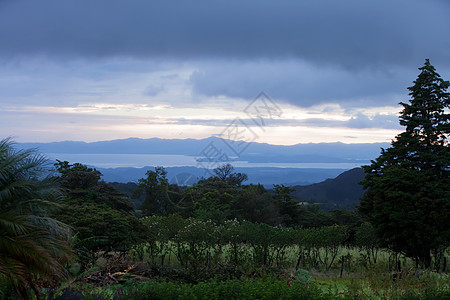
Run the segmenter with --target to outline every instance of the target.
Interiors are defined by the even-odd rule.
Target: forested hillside
[[[359,183],[364,179],[364,170],[361,168],[355,168],[345,172],[333,179],[328,179],[322,182],[314,184],[302,186],[295,186],[293,194],[295,200],[302,201],[312,204],[319,204],[321,208],[326,210],[343,209],[353,209],[358,203],[364,192],[363,188]]]

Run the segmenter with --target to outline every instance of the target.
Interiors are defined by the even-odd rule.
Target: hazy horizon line
[[[96,143],[118,141],[122,141],[134,139],[139,140],[150,140],[154,139],[163,140],[193,140],[198,141],[205,140],[213,138],[221,139],[230,140],[216,135],[212,135],[204,138],[159,138],[161,137],[142,138],[133,136],[126,138],[122,138],[103,140],[90,141],[74,140],[59,140],[43,142],[37,141],[26,141],[24,142],[20,141],[16,141],[17,144],[43,144],[60,143],[69,142],[91,144]],[[360,142],[348,143],[339,141],[335,142],[304,142],[289,144],[278,144],[274,143],[260,142],[256,141],[248,142],[241,140],[236,140],[236,142],[244,142],[249,143],[264,144],[278,146],[293,146],[297,145],[318,144],[348,144],[346,145],[355,144],[390,144],[390,142]],[[16,137],[10,135],[11,140],[16,140]]]

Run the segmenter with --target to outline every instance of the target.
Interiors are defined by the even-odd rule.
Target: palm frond
[[[32,281],[37,276],[51,279],[64,277],[67,273],[63,265],[72,258],[74,254],[70,244],[71,228],[65,224],[49,217],[50,210],[61,207],[58,203],[62,195],[54,179],[43,175],[48,163],[47,159],[33,150],[15,150],[13,141],[9,138],[0,140],[0,277],[6,279],[22,295],[27,295],[27,285],[35,286]]]

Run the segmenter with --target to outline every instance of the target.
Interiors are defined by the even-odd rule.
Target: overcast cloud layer
[[[437,61],[449,61],[450,40],[442,34],[450,28],[449,1],[431,1],[408,0],[389,1],[331,0],[308,1],[287,0],[283,1],[251,0],[228,1],[222,0],[178,1],[171,0],[157,1],[138,0],[134,1],[111,0],[91,1],[87,0],[73,1],[27,1],[3,1],[0,14],[0,26],[1,54],[8,55],[43,53],[52,56],[76,56],[99,57],[119,55],[149,57],[202,58],[206,57],[265,58],[295,57],[323,64],[331,64],[353,68],[383,68],[388,64],[408,66],[423,61],[425,55]]]
[[[282,106],[301,108],[324,114],[339,111],[342,119],[305,117],[296,119],[289,116],[272,125],[298,126],[399,129],[395,121],[399,101],[408,101],[407,88],[417,76],[419,68],[428,57],[445,80],[450,78],[450,2],[445,0],[420,0],[376,1],[347,0],[283,1],[249,0],[150,1],[146,0],[124,1],[120,0],[76,1],[44,0],[40,1],[0,0],[0,115],[25,114],[30,117],[24,127],[31,123],[47,128],[53,126],[49,117],[38,119],[37,106],[49,113],[51,107],[65,108],[60,114],[70,114],[73,119],[91,119],[92,115],[109,116],[114,110],[126,120],[143,116],[130,113],[143,105],[150,107],[164,106],[167,110],[193,108],[210,109],[210,116],[192,116],[192,110],[184,116],[150,114],[146,122],[159,122],[163,119],[172,124],[206,124],[217,127],[227,122],[261,91],[265,91]],[[23,135],[24,131],[3,127],[2,135]],[[218,121],[215,116],[224,112],[228,116]],[[85,107],[97,107],[87,113]],[[91,114],[89,118],[73,114]],[[65,118],[58,115],[59,122]]]

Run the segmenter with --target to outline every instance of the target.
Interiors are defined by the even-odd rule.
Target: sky
[[[389,142],[403,129],[398,125],[399,102],[409,101],[407,87],[413,84],[425,59],[429,58],[444,80],[450,80],[450,0],[398,0],[394,1],[328,0],[194,0],[190,1],[112,0],[44,0],[38,1],[0,0],[0,138],[11,136],[18,142],[45,142],[71,140],[88,142],[132,137],[147,138],[205,138],[214,135],[228,137],[230,128],[237,124],[253,134],[254,141],[286,145],[315,142],[337,142],[352,143]],[[261,103],[269,104],[275,113],[262,109]]]

